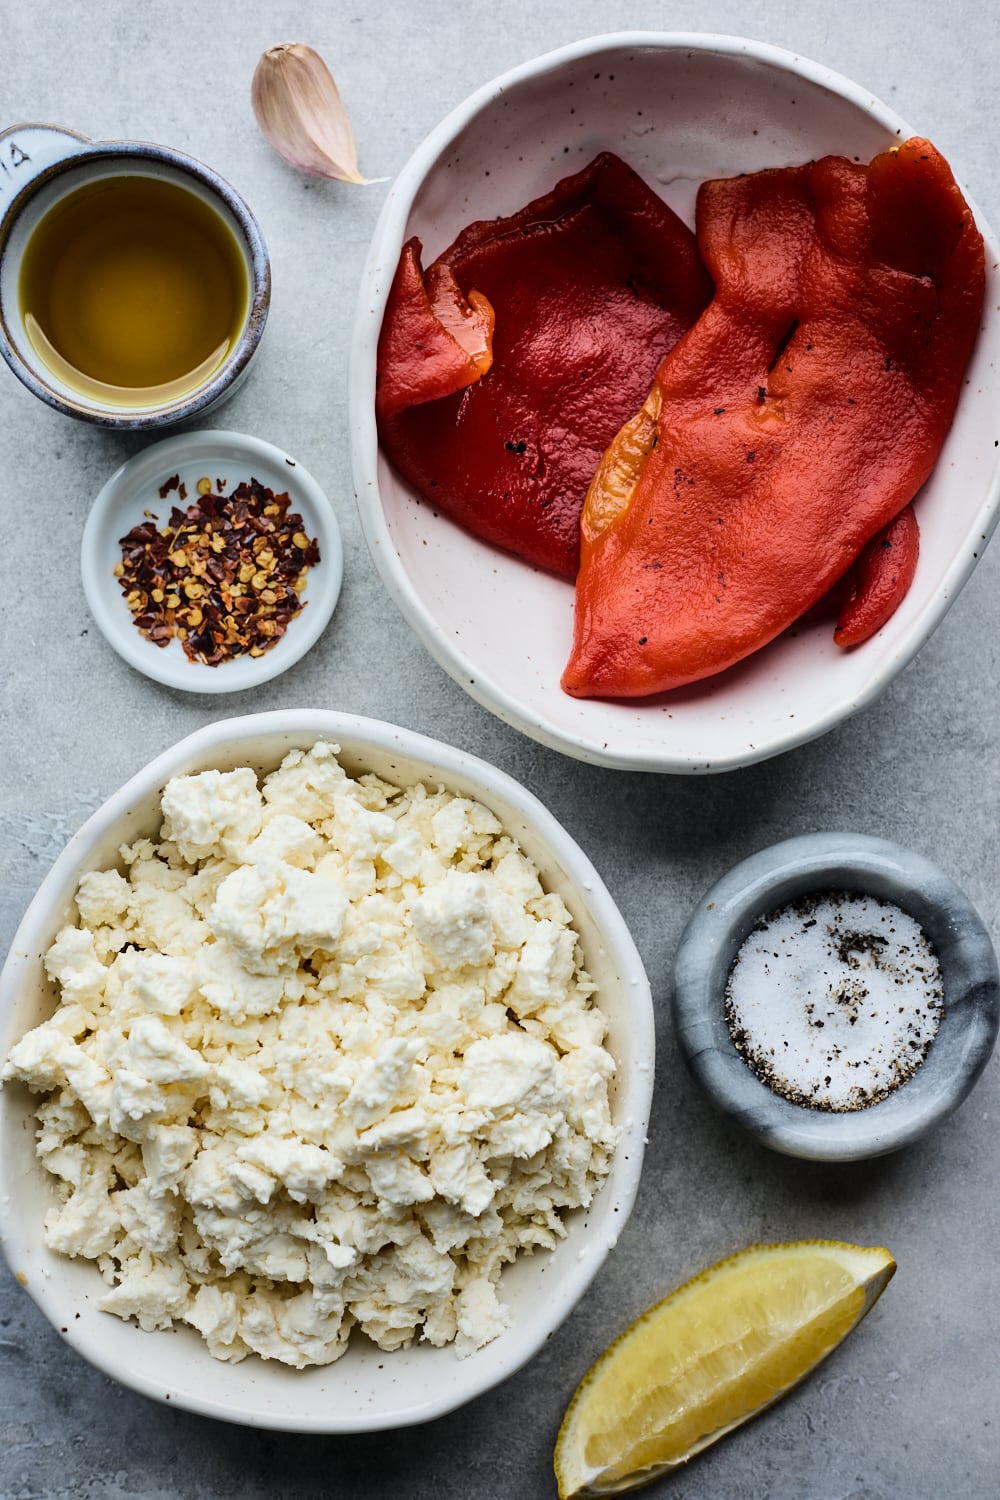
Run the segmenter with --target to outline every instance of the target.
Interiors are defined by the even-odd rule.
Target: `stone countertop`
[[[994,544],[934,636],[878,702],[819,741],[745,770],[699,780],[624,773],[574,763],[524,738],[479,707],[432,662],[387,600],[361,535],[351,490],[346,417],[347,350],[358,275],[385,189],[316,182],[293,174],[263,144],[249,108],[249,81],[259,52],[281,39],[308,40],[327,57],[350,112],[365,173],[390,178],[424,134],[472,89],[518,61],[583,36],[622,28],[696,30],[753,36],[802,52],[868,87],[941,148],[988,221],[1000,223],[1000,184],[995,165],[997,30],[978,0],[799,5],[785,0],[678,0],[668,11],[651,0],[547,0],[546,4],[379,0],[373,4],[164,0],[27,7],[0,0],[4,124],[47,119],[95,137],[162,141],[209,162],[250,200],[271,249],[276,281],[270,323],[253,371],[217,424],[264,437],[300,458],[329,493],[345,537],[345,587],[331,627],[300,665],[261,689],[222,700],[176,693],[136,674],[112,653],[88,616],[78,574],[79,539],[89,505],[108,475],[148,439],[108,434],[56,416],[0,371],[0,504],[4,518],[0,600],[0,737],[8,772],[0,809],[0,943],[5,947],[52,858],[86,815],[154,753],[219,715],[290,706],[329,706],[398,722],[485,756],[535,791],[591,856],[630,924],[651,979],[657,1010],[657,1085],[643,1182],[634,1216],[583,1303],[528,1368],[491,1393],[431,1425],[382,1436],[307,1438],[248,1431],[165,1408],[119,1387],[72,1354],[5,1270],[0,1271],[0,1497],[208,1498],[220,1495],[499,1500],[555,1494],[550,1455],[561,1414],[581,1373],[631,1318],[693,1272],[752,1241],[827,1236],[890,1246],[900,1269],[887,1294],[847,1345],[784,1403],[648,1494],[737,1500],[777,1493],[816,1500],[995,1496],[1000,1444],[996,1179],[998,1058],[963,1107],[919,1147],[867,1164],[822,1167],[773,1155],[714,1112],[683,1073],[668,1018],[669,975],[674,949],[693,901],[731,865],[759,847],[801,832],[843,828],[879,834],[927,854],[963,887],[999,939],[1000,719],[997,712],[999,547]]]

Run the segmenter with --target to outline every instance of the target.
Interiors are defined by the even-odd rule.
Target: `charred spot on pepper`
[[[768,374],[773,373],[782,357],[787,349],[799,326],[799,319],[794,319],[786,331],[778,341],[774,354],[768,368]],[[790,374],[792,368],[787,367]]]

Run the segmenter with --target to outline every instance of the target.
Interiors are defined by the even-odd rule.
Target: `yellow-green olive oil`
[[[39,221],[25,247],[19,283],[20,304],[26,330],[37,356],[64,384],[90,400],[123,407],[154,406],[173,401],[197,389],[220,367],[238,338],[246,316],[250,288],[244,257],[233,233],[220,214],[195,193],[168,179],[120,174],[86,184],[59,200]]]

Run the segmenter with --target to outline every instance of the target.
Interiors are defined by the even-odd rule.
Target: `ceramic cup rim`
[[[967,1098],[990,1058],[1000,1025],[1000,972],[990,935],[976,909],[955,881],[923,855],[882,838],[847,832],[823,832],[793,837],[754,853],[730,869],[697,903],[682,934],[674,963],[673,1018],[678,1045],[689,1072],[715,1106],[772,1149],[809,1160],[848,1161],[884,1155],[916,1142]],[[812,1109],[786,1100],[758,1079],[736,1050],[723,1010],[724,983],[736,954],[758,919],[805,894],[831,889],[858,891],[888,900],[909,913],[927,933],[941,963],[945,1008],[938,1032],[925,1060],[907,1083],[880,1102],[856,1111],[835,1112]]]
[[[0,295],[0,353],[13,372],[32,393],[60,412],[113,430],[152,429],[189,419],[216,402],[241,378],[261,338],[269,310],[271,284],[270,259],[260,226],[245,200],[224,178],[207,165],[186,153],[150,142],[127,140],[93,141],[63,127],[47,125],[14,126],[3,134],[26,129],[52,130],[82,144],[31,177],[13,197],[0,218],[0,263],[5,256],[13,228],[32,199],[58,177],[105,163],[127,161],[158,164],[195,180],[225,207],[228,219],[241,238],[248,264],[248,308],[237,341],[220,367],[196,389],[161,405],[139,408],[112,408],[90,403],[85,397],[72,398],[48,382],[40,360],[37,367],[28,362],[13,337]]]

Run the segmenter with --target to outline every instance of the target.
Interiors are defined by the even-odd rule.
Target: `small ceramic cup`
[[[228,183],[204,165],[176,151],[147,143],[126,141],[94,142],[74,132],[44,124],[23,124],[0,132],[0,353],[20,380],[36,395],[62,413],[113,429],[162,428],[204,413],[230,395],[246,373],[265,326],[270,296],[270,261],[260,228],[246,204]],[[127,387],[118,389],[112,400],[67,378],[57,358],[44,359],[30,334],[22,302],[22,267],[32,235],[47,214],[80,189],[117,179],[138,177],[175,185],[199,199],[216,214],[235,245],[234,262],[244,277],[242,318],[237,314],[224,354],[199,377],[156,399],[138,389],[132,402]]]
[[[830,832],[799,836],[760,851],[731,869],[697,904],[682,935],[675,961],[673,1007],[678,1044],[690,1072],[715,1105],[770,1148],[808,1160],[851,1161],[885,1154],[913,1143],[954,1110],[969,1093],[992,1054],[1000,1023],[1000,974],[990,935],[966,896],[950,878],[921,855],[884,840],[860,834]],[[806,894],[835,891],[867,894],[898,906],[918,923],[934,948],[942,974],[944,1012],[927,1055],[907,1081],[878,1102],[861,1109],[834,1112],[792,1102],[760,1080],[738,1052],[725,1015],[725,988],[735,957],[758,921]]]

